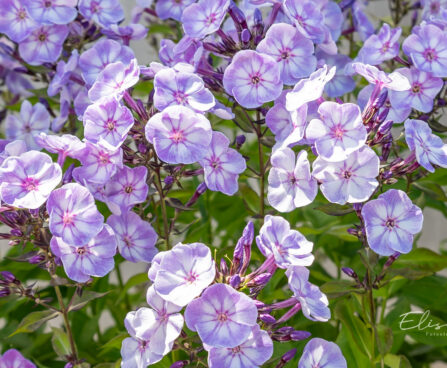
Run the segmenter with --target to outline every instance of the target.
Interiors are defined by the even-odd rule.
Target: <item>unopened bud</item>
[[[38,264],[42,263],[45,259],[46,258],[42,255],[36,255],[28,259],[28,262],[31,264]]]
[[[23,236],[23,234],[21,230],[16,228],[14,229],[13,229],[10,231],[11,235],[19,237]]]
[[[245,135],[238,135],[236,138],[236,146],[238,149],[245,143],[246,139]]]
[[[171,368],[180,368],[185,367],[188,363],[187,359],[182,361],[178,361],[173,363],[170,367]]]
[[[294,349],[290,350],[284,354],[281,358],[280,362],[274,367],[276,368],[280,368],[284,367],[287,363],[293,359],[296,354],[297,350],[295,347]]]
[[[263,273],[257,276],[248,282],[247,285],[248,287],[252,287],[265,286],[269,281],[272,276],[272,274],[268,272],[264,273]]]
[[[357,275],[353,269],[348,267],[343,267],[342,269],[343,273],[344,273],[348,276],[352,278],[356,278],[357,276]]]
[[[290,335],[292,340],[294,341],[298,341],[306,339],[310,337],[311,335],[311,333],[307,331],[294,330]]]
[[[166,176],[164,179],[164,183],[169,186],[173,184],[174,182],[174,178],[171,176]]]
[[[62,180],[62,184],[64,185],[71,182],[73,179],[73,178],[72,174],[75,167],[74,163],[73,165],[72,163],[67,169],[64,174]]]
[[[241,281],[241,279],[239,275],[237,274],[230,278],[230,284],[234,289],[238,289],[240,285]]]
[[[0,290],[0,298],[2,297],[6,297],[10,295],[11,293],[10,289],[8,288],[3,288],[1,289]]]
[[[267,324],[272,324],[276,323],[276,319],[271,315],[267,313],[262,313],[259,315],[259,319],[263,322]]]
[[[7,271],[4,271],[0,272],[0,278],[6,282],[9,283],[15,283],[17,279],[15,277],[11,272]]]

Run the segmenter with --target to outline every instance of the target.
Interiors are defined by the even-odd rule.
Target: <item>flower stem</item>
[[[169,228],[169,223],[167,215],[167,210],[165,201],[165,197],[163,192],[160,174],[160,169],[156,169],[156,174],[157,180],[156,178],[155,185],[157,190],[160,197],[160,200],[162,213],[164,232],[165,245],[167,250],[171,249],[170,248],[169,233],[170,233]]]
[[[118,264],[117,263],[116,268],[117,277],[119,284],[120,288],[123,292],[124,288],[124,285],[122,276],[120,268]],[[126,293],[124,298],[127,310],[129,311],[132,309],[130,303],[129,298],[127,293]]]
[[[265,169],[263,152],[261,140],[262,137],[261,128],[257,126],[255,126],[258,139],[258,143],[259,165],[260,187],[260,210],[259,215],[263,218],[264,218],[265,208],[264,210],[265,204],[264,192],[265,190]]]

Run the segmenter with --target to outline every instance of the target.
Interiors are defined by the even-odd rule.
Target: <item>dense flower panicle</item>
[[[20,352],[14,349],[10,349],[6,351],[5,350],[4,354],[0,356],[0,367],[3,368],[36,368],[36,367],[33,363],[22,356]]]
[[[70,23],[76,18],[77,14],[76,6],[78,1],[76,0],[22,0],[33,19],[40,24],[59,24],[64,25]]]
[[[85,282],[89,280],[91,276],[102,277],[109,273],[114,267],[114,260],[113,258],[116,253],[116,240],[115,235],[111,227],[107,225],[103,225],[99,232],[85,244],[79,245],[73,245],[66,242],[61,238],[53,236],[50,243],[52,252],[61,259],[63,265],[68,277],[73,280],[79,282]]]
[[[447,77],[447,49],[445,46],[447,43],[447,36],[445,31],[432,24],[422,24],[422,25],[415,27],[412,34],[405,39],[402,48],[406,55],[410,57],[415,67],[422,71],[428,72],[437,77]]]
[[[163,20],[170,18],[175,20],[180,21],[183,13],[186,8],[190,5],[196,1],[194,0],[160,0],[156,2],[156,7],[155,9],[158,17]]]
[[[140,70],[136,59],[132,59],[129,64],[124,64],[120,61],[107,65],[100,73],[88,93],[90,100],[94,102],[106,97],[114,97],[118,99],[122,98],[127,89],[131,87],[137,83],[139,79]]]
[[[317,182],[312,176],[310,172],[310,165],[306,151],[300,151],[295,160],[295,154],[291,149],[286,147],[275,151],[271,157],[271,162],[272,166],[268,178],[268,201],[275,209],[281,212],[290,212],[296,208],[308,205],[315,199],[318,189]]]
[[[443,87],[443,80],[437,77],[433,77],[430,73],[419,70],[415,68],[400,68],[395,71],[398,72],[409,80],[411,85],[411,89],[404,91],[395,91],[391,90],[389,94],[391,104],[396,106],[403,105],[408,105],[417,110],[426,113],[430,112],[433,108],[433,101],[436,96]]]
[[[133,210],[119,215],[111,215],[107,220],[107,224],[113,229],[116,236],[119,253],[126,259],[132,262],[151,262],[157,251],[155,245],[158,237],[155,231],[149,222],[142,220]]]
[[[418,163],[427,170],[431,172],[435,172],[434,164],[444,168],[447,168],[447,145],[443,143],[442,139],[433,133],[429,126],[425,121],[408,119],[405,123],[405,138],[409,149],[415,152],[416,158]]]
[[[314,142],[318,156],[328,161],[335,162],[346,160],[349,154],[357,150],[365,144],[367,133],[362,121],[360,109],[357,105],[349,103],[341,104],[334,102],[326,101],[319,106],[318,111],[320,119],[312,119],[306,129],[306,138]]]
[[[154,145],[156,152],[160,159],[168,163],[175,164],[183,163],[187,164],[196,162],[204,158],[208,152],[212,137],[211,125],[206,117],[193,111],[187,107],[176,105],[165,108],[162,112],[158,113],[151,117],[146,125],[145,130],[146,137],[150,143]]]
[[[234,149],[229,148],[230,141],[223,133],[217,132],[212,132],[212,138],[208,152],[203,159],[198,162],[204,169],[205,182],[208,188],[208,189],[221,192],[228,195],[232,195],[236,193],[238,189],[238,176],[246,170],[246,162],[242,155]]]
[[[170,106],[177,105],[187,106],[196,111],[203,112],[210,110],[215,104],[215,99],[211,92],[205,86],[202,78],[191,72],[183,71],[178,71],[173,68],[166,68],[157,72],[154,79],[154,106],[161,111]]]
[[[397,252],[402,253],[406,253],[410,252],[412,248],[414,235],[421,231],[423,222],[423,215],[421,209],[412,203],[409,197],[402,190],[391,189],[386,192],[378,196],[378,198],[367,202],[363,207],[361,212],[364,221],[367,240],[371,249],[378,254],[384,256],[389,256]]]
[[[204,346],[208,351],[208,364],[210,368],[257,368],[261,366],[273,355],[273,343],[267,331],[261,330],[258,325],[255,325],[248,337],[247,340],[240,345],[233,348],[219,348]]]
[[[336,72],[336,68],[334,67],[329,68],[326,64],[323,67],[318,69],[314,72],[308,78],[300,80],[294,87],[293,90],[286,95],[286,109],[291,112],[296,110],[307,103],[319,99],[322,95],[326,85],[334,76]]]
[[[181,21],[186,35],[195,38],[202,38],[218,30],[226,14],[231,0],[215,0],[211,1],[207,0],[199,0],[198,2],[190,5],[184,10],[181,17]]]
[[[49,96],[54,96],[62,91],[70,81],[70,77],[74,75],[78,67],[79,59],[79,54],[77,50],[73,50],[70,57],[67,62],[60,60],[57,64],[56,68],[56,72],[53,77],[48,87],[47,92]]]
[[[225,70],[223,78],[223,84],[227,93],[233,96],[240,105],[247,108],[255,108],[260,106],[267,102],[275,100],[281,93],[283,84],[280,77],[280,69],[278,63],[271,56],[251,50],[241,50],[233,58],[231,63]]]
[[[271,26],[267,32],[265,38],[257,45],[257,51],[272,56],[278,62],[280,66],[281,79],[285,85],[294,85],[301,78],[307,77],[316,69],[316,59],[313,54],[314,48],[312,41],[303,36],[291,25],[283,23],[279,23]]]
[[[52,234],[57,237],[61,237],[64,242],[70,245],[82,246],[88,243],[103,227],[104,218],[97,209],[93,196],[87,189],[80,185],[75,183],[69,183],[53,191],[48,199],[46,207],[50,216],[49,223],[49,227]]]
[[[87,107],[83,115],[84,129],[84,136],[89,141],[110,150],[117,150],[124,142],[128,134],[134,123],[134,119],[130,110],[124,106],[114,97],[110,98],[106,97]]]
[[[19,44],[19,53],[25,62],[31,65],[40,65],[47,62],[50,63],[57,61],[62,51],[64,42],[68,35],[69,30],[67,26],[63,25],[48,25],[46,26],[41,26],[38,28],[33,30],[29,36]]]
[[[321,184],[320,188],[324,196],[331,202],[340,204],[364,202],[372,195],[379,184],[376,178],[379,173],[380,160],[376,153],[367,145],[348,155],[344,161],[334,162],[329,162],[320,157],[315,160],[313,164],[313,177],[317,179]]]
[[[48,198],[53,190],[60,182],[62,178],[62,170],[58,164],[53,163],[51,157],[44,153],[36,151],[29,151],[17,156],[10,156],[4,161],[0,167],[0,197],[2,201],[10,205],[21,208],[36,209],[40,207]]]
[[[13,114],[8,115],[5,121],[5,131],[7,139],[20,139],[26,142],[26,144],[29,149],[40,150],[40,146],[36,142],[35,138],[40,132],[48,133],[50,126],[50,114],[43,104],[37,102],[34,106],[27,100],[22,102],[19,115]]]
[[[149,189],[147,183],[147,167],[141,166],[131,168],[125,165],[120,169],[118,169],[115,175],[105,186],[105,194],[108,201],[113,202],[116,206],[120,208],[122,213],[127,212],[132,207],[137,204],[142,203],[146,200]]]
[[[0,0],[0,32],[5,34],[13,41],[19,43],[26,39],[38,25],[30,15],[28,10],[24,5],[21,0]]]
[[[279,216],[266,215],[264,224],[261,228],[259,234],[256,238],[257,245],[262,254],[266,257],[273,255],[277,266],[284,269],[292,265],[309,266],[313,263],[314,257],[312,254],[313,243],[307,240],[299,231],[290,229],[290,225],[286,220]]]
[[[84,182],[98,184],[104,184],[110,180],[117,171],[117,170],[123,166],[122,159],[122,149],[114,150],[109,150],[87,141],[84,149],[78,153],[76,158],[81,162],[82,166],[74,168],[73,174],[75,178],[79,183],[84,184]]]
[[[335,343],[326,341],[326,340],[319,338],[312,338],[306,345],[298,365],[298,368],[312,368],[316,367],[323,368],[347,368],[347,363],[339,347]]]
[[[328,307],[329,302],[325,294],[323,294],[317,286],[308,282],[309,274],[309,270],[302,266],[293,265],[288,268],[286,272],[288,279],[289,287],[294,294],[294,296],[300,303],[302,311],[305,317],[311,320],[323,322],[329,320],[331,315],[330,310]]]
[[[399,41],[402,31],[400,27],[392,28],[385,22],[379,31],[377,35],[371,35],[365,42],[360,50],[356,59],[357,60],[370,65],[378,65],[387,60],[392,59],[398,55],[400,46]]]
[[[80,13],[86,18],[102,26],[108,26],[120,22],[124,17],[124,12],[120,4],[120,0],[79,0],[78,8]]]
[[[219,348],[234,348],[244,343],[250,335],[252,328],[256,325],[257,315],[257,309],[254,301],[245,294],[235,290],[229,285],[217,283],[210,286],[206,289],[200,297],[190,302],[187,306],[185,312],[185,318],[186,324],[190,330],[197,331],[203,343],[212,347]]]
[[[108,65],[119,61],[126,65],[128,65],[135,56],[133,52],[129,47],[121,45],[119,42],[113,40],[101,39],[90,48],[81,54],[79,60],[79,66],[82,72],[83,79],[89,87],[95,82],[98,76],[105,68]]]
[[[179,243],[169,251],[164,253],[159,263],[154,282],[155,290],[163,299],[172,303],[184,306],[201,294],[204,289],[214,280],[215,274],[215,266],[212,258],[210,249],[202,243],[183,244]]]

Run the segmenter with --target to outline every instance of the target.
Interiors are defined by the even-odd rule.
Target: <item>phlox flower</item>
[[[347,368],[347,363],[339,347],[335,343],[326,341],[326,340],[319,338],[312,338],[306,345],[302,355],[298,364],[298,368],[312,368],[316,367],[323,368]]]
[[[79,0],[78,8],[80,13],[86,18],[102,26],[107,26],[118,23],[124,19],[124,12],[120,4],[120,0]]]
[[[58,154],[58,163],[62,166],[67,156],[75,158],[85,147],[85,143],[81,142],[76,136],[70,134],[56,135],[48,135],[42,131],[35,139],[36,143],[49,152]]]
[[[195,2],[195,0],[160,0],[156,2],[155,9],[158,17],[163,20],[170,18],[175,20],[180,21],[184,10],[191,4]]]
[[[13,41],[19,43],[26,39],[38,25],[32,17],[31,17],[29,12],[21,0],[0,0],[0,32],[5,34]]]
[[[76,18],[77,14],[76,5],[77,7],[77,0],[22,0],[33,19],[40,24],[57,24],[64,25],[70,23]]]
[[[5,350],[4,354],[0,357],[0,367],[3,368],[14,368],[18,367],[23,368],[36,368],[36,367],[33,363],[22,356],[20,352],[14,349],[10,349],[6,351]]]

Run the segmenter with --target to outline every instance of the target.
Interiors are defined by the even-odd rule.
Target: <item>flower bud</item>
[[[293,359],[296,354],[297,350],[295,347],[294,349],[290,350],[284,354],[281,358],[280,362],[274,367],[276,368],[280,368],[284,367],[287,363]]]
[[[145,144],[141,143],[139,143],[138,146],[138,151],[143,154],[147,153],[147,146]]]
[[[62,180],[62,184],[64,185],[71,182],[73,179],[73,178],[72,174],[75,167],[75,164],[71,164],[67,169],[64,174]]]
[[[187,359],[182,361],[178,361],[173,363],[170,367],[171,368],[180,368],[185,367],[188,363]]]
[[[169,186],[173,184],[174,183],[174,179],[173,176],[167,176],[164,178],[164,182],[166,186],[167,185]]]
[[[15,283],[17,280],[13,274],[11,272],[7,271],[4,271],[0,272],[0,278],[6,282],[9,283]]]
[[[247,285],[249,287],[254,287],[265,286],[271,278],[272,276],[272,274],[268,272],[264,273],[263,273],[257,276],[248,282]]]
[[[227,276],[228,274],[228,267],[226,262],[224,258],[222,258],[220,262],[220,272],[221,272],[223,276]]]
[[[235,289],[238,289],[240,285],[241,281],[241,279],[239,275],[237,274],[232,276],[231,276],[229,284]]]
[[[307,331],[303,331],[295,330],[290,335],[292,340],[294,341],[298,341],[306,339],[310,337],[311,335],[311,333]]]
[[[246,139],[245,135],[238,135],[236,138],[236,146],[238,150],[244,143],[245,143]]]
[[[267,313],[262,313],[259,315],[259,319],[263,322],[270,325],[276,323],[276,319],[274,317]]]
[[[11,235],[19,237],[23,236],[23,235],[22,231],[16,228],[15,228],[10,231]]]
[[[348,267],[343,267],[342,269],[343,273],[344,273],[348,276],[352,278],[356,278],[357,276],[357,275],[353,269]]]
[[[251,39],[252,36],[250,31],[247,29],[243,29],[241,33],[241,41],[244,43],[249,43]]]
[[[38,264],[42,263],[45,259],[46,258],[42,255],[35,255],[27,260],[31,264]]]
[[[10,295],[11,293],[10,289],[8,288],[3,288],[1,289],[0,290],[0,298],[2,297],[6,297]]]
[[[236,28],[239,31],[241,31],[248,28],[245,16],[243,12],[237,6],[232,0],[231,2],[228,10],[231,17],[232,18]]]

